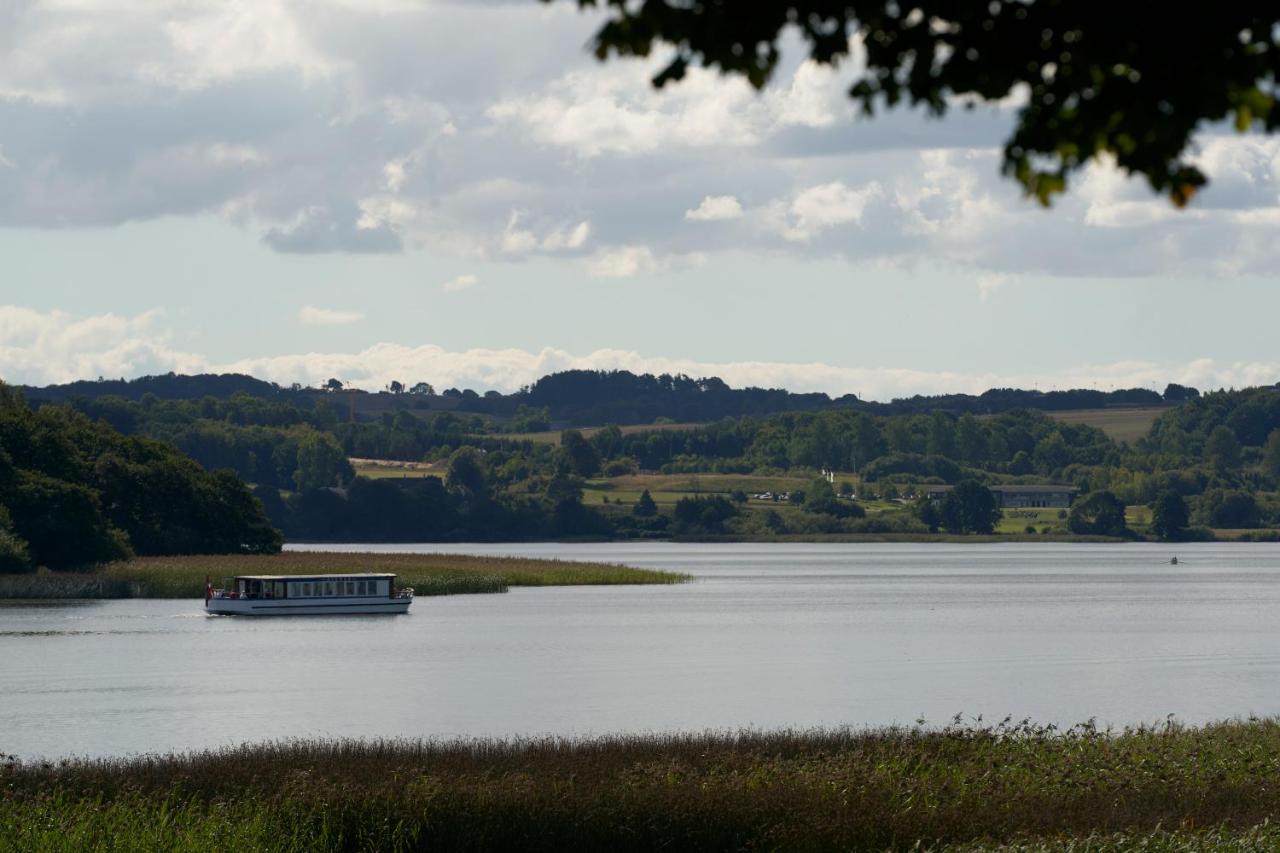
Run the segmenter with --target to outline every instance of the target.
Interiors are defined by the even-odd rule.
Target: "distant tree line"
[[[1042,392],[1036,390],[992,389],[979,395],[955,394],[901,398],[886,403],[861,400],[851,393],[834,398],[824,393],[801,393],[754,387],[734,389],[717,377],[697,378],[667,374],[635,374],[628,371],[573,370],[550,374],[510,394],[448,388],[437,394],[431,383],[392,381],[381,395],[349,387],[334,377],[318,388],[286,387],[238,374],[185,376],[172,374],[127,380],[84,381],[25,390],[32,401],[68,402],[76,398],[94,399],[108,395],[138,402],[148,395],[163,400],[225,399],[236,393],[308,406],[318,399],[344,397],[346,405],[364,414],[367,400],[381,396],[393,398],[400,406],[436,408],[523,422],[516,433],[553,425],[598,426],[613,423],[651,423],[660,417],[679,422],[707,422],[729,417],[762,416],[776,413],[844,409],[882,416],[942,412],[957,416],[965,413],[992,414],[1024,408],[1053,411],[1124,406],[1153,406],[1176,403],[1199,396],[1196,389],[1170,383],[1163,394],[1140,388],[1105,391],[1086,389]]]

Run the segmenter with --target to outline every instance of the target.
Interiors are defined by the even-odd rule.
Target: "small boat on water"
[[[209,614],[226,615],[327,615],[394,614],[407,612],[413,598],[413,588],[396,589],[394,574],[370,573],[354,573],[305,576],[287,575],[259,575],[237,576],[229,580],[223,588],[216,588],[207,579],[205,605]]]

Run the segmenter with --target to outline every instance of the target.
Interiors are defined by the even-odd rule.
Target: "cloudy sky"
[[[655,93],[647,82],[660,60],[596,63],[584,49],[600,18],[565,2],[459,0],[0,0],[0,378],[25,384],[175,371],[237,370],[284,382],[339,378],[374,389],[393,379],[507,391],[552,370],[581,366],[720,375],[730,382],[879,397],[1002,386],[1105,387],[1186,382],[1209,388],[1280,380],[1273,328],[1280,311],[1280,139],[1206,130],[1195,154],[1214,184],[1183,212],[1106,166],[1091,169],[1052,210],[1042,210],[999,175],[999,151],[1017,102],[957,112],[940,122],[906,110],[865,121],[843,97],[858,61],[833,72],[804,63],[793,48],[772,87],[758,95],[741,82],[695,71],[679,86]]]

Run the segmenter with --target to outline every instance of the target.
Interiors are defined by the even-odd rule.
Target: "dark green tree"
[[[1280,481],[1280,429],[1275,429],[1270,432],[1263,447],[1262,464],[1264,471],[1274,478]]]
[[[479,455],[474,448],[464,447],[455,452],[450,459],[446,474],[446,488],[470,501],[480,500],[488,496],[488,485],[485,471]]]
[[[1169,540],[1179,539],[1189,523],[1189,510],[1185,499],[1175,491],[1167,490],[1160,493],[1153,506],[1151,530],[1162,539]]]
[[[330,434],[311,431],[298,443],[297,456],[297,467],[293,475],[294,482],[299,490],[340,486],[354,477],[354,472],[340,444]]]
[[[633,514],[638,517],[645,518],[649,518],[657,515],[657,506],[652,498],[648,489],[644,489],[633,508]]]
[[[1023,475],[1031,473],[1034,468],[1033,461],[1030,454],[1024,450],[1018,450],[1011,459],[1009,466],[1009,473],[1017,475]]]
[[[956,449],[960,461],[970,465],[976,465],[985,460],[989,451],[987,436],[981,425],[972,413],[966,413],[958,419],[956,426]]]
[[[599,472],[601,463],[600,454],[592,444],[577,430],[570,429],[562,432],[560,439],[561,449],[573,473],[581,477],[591,477]]]
[[[34,568],[31,563],[29,546],[13,531],[11,518],[6,508],[0,505],[0,574],[9,574],[25,572]]]
[[[1215,528],[1253,528],[1258,526],[1260,521],[1260,511],[1255,498],[1251,493],[1232,490],[1213,489],[1201,496],[1196,514],[1197,520]]]
[[[54,570],[64,570],[130,557],[132,553],[125,532],[111,525],[103,513],[98,494],[88,486],[59,479],[34,471],[20,471],[15,488],[6,496],[15,534],[27,543],[34,562]]]
[[[950,417],[940,412],[936,412],[929,418],[926,440],[926,450],[928,454],[951,458],[955,457],[955,427]]]
[[[1205,455],[1219,473],[1225,473],[1238,468],[1240,464],[1241,446],[1235,434],[1229,427],[1220,424],[1213,429],[1205,443]]]
[[[1078,500],[1072,506],[1068,519],[1068,529],[1074,534],[1106,536],[1122,536],[1128,532],[1125,516],[1125,504],[1109,491],[1096,491]]]
[[[1054,431],[1043,438],[1036,444],[1033,456],[1036,468],[1042,473],[1048,475],[1068,464],[1071,459],[1071,452],[1060,432]]]
[[[839,502],[834,490],[826,479],[821,477],[813,480],[804,494],[803,507],[807,512],[834,514],[838,507]]]
[[[612,14],[593,39],[595,56],[648,56],[658,47],[671,47],[674,55],[652,80],[657,87],[681,79],[694,63],[741,76],[758,89],[768,84],[778,64],[784,31],[796,32],[813,61],[834,66],[847,58],[855,43],[864,54],[865,68],[849,92],[866,114],[906,102],[940,116],[957,103],[995,102],[1023,92],[1026,98],[1004,150],[1003,170],[1043,203],[1065,188],[1067,176],[1096,158],[1111,157],[1125,172],[1144,176],[1151,187],[1181,207],[1207,180],[1185,155],[1193,133],[1204,124],[1232,117],[1238,130],[1280,128],[1274,82],[1280,70],[1280,5],[1257,1],[1181,8],[1173,15],[1166,4],[1135,2],[1122,5],[1041,0],[984,3],[799,0],[704,0],[697,2],[606,0],[577,0],[580,6],[608,5]]]
[[[941,525],[949,534],[991,534],[1001,517],[1001,512],[991,491],[976,480],[965,480],[955,486],[942,501],[939,510]]]
[[[721,495],[684,497],[678,500],[673,510],[673,521],[676,533],[704,533],[717,534],[725,532],[725,524],[739,513],[737,507]]]
[[[926,497],[919,498],[914,507],[914,512],[917,517],[928,529],[930,533],[936,533],[942,522],[940,511],[936,502]]]

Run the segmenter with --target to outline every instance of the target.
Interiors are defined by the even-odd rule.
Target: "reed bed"
[[[1086,724],[1066,731],[1026,724],[951,725],[941,729],[826,730],[611,737],[591,740],[299,741],[260,744],[220,751],[124,759],[0,764],[0,839],[21,839],[20,849],[58,849],[62,838],[85,839],[85,849],[146,849],[157,824],[181,828],[180,849],[343,850],[644,850],[659,849],[746,850],[1164,851],[1277,849],[1280,833],[1269,821],[1280,805],[1280,726],[1271,720],[1222,723],[1194,729],[1173,725],[1108,732]],[[231,841],[200,846],[223,830]]]
[[[391,572],[397,574],[399,583],[413,587],[416,595],[437,595],[505,592],[512,586],[640,584],[670,584],[688,580],[688,575],[608,564],[542,559],[444,554],[399,554],[332,552],[286,552],[270,555],[203,555],[141,558],[108,564],[86,573],[49,573],[0,577],[0,598],[202,598],[207,576],[217,583],[224,577],[248,574],[300,575],[351,572]]]
[[[9,575],[0,574],[0,599],[96,599],[140,597],[146,590],[139,582],[87,573],[56,573],[43,571],[37,574]]]

